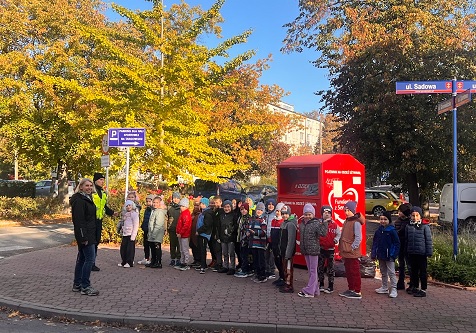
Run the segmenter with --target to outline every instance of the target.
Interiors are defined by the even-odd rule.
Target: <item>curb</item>
[[[33,303],[21,301],[12,298],[0,296],[0,306],[26,314],[50,318],[55,317],[65,318],[82,322],[90,322],[99,321],[103,323],[118,324],[123,326],[146,325],[154,326],[153,325],[183,328],[218,331],[233,329],[251,333],[337,333],[341,332],[350,333],[429,333],[422,331],[391,330],[381,329],[371,329],[355,328],[302,326],[271,324],[260,324],[233,322],[218,322],[193,320],[187,317],[182,317],[178,316],[174,318],[158,316],[151,317],[147,316],[132,316],[116,315],[98,312],[73,312],[67,309],[55,308]],[[431,333],[438,333],[436,330]]]

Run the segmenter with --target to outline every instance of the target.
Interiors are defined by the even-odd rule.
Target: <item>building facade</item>
[[[319,146],[323,125],[320,121],[307,117],[295,111],[293,105],[282,102],[279,102],[278,105],[269,105],[270,110],[281,113],[285,115],[299,116],[301,126],[299,126],[289,130],[282,138],[282,142],[289,144],[291,147],[291,152],[295,152],[302,147],[310,147],[313,151],[315,146]]]

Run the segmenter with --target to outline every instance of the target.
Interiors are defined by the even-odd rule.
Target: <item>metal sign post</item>
[[[127,194],[129,190],[129,178],[130,156],[130,147],[145,147],[145,128],[109,128],[108,131],[108,141],[109,147],[126,147],[126,180],[125,197],[125,201],[127,198]]]
[[[457,107],[465,104],[471,102],[471,93],[476,91],[476,81],[458,81],[454,79],[451,81],[414,81],[396,82],[396,94],[418,94],[441,93],[451,93],[453,97],[438,104],[437,109],[438,115],[453,109],[453,254],[455,260],[458,252],[458,240],[457,236],[458,224],[458,202],[457,159]]]

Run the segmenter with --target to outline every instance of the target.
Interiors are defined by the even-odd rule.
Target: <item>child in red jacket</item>
[[[189,257],[189,240],[191,232],[192,220],[191,214],[189,208],[189,199],[185,198],[182,198],[179,203],[180,208],[181,212],[179,218],[177,222],[176,233],[179,240],[179,243],[181,255],[180,259],[182,263],[178,266],[173,267],[183,271],[191,269],[188,265]]]

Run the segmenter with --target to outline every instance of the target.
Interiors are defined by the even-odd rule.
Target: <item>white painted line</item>
[[[0,252],[12,251],[26,249],[30,249],[34,247],[20,246],[10,246],[8,247],[0,247]]]

